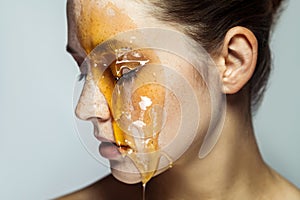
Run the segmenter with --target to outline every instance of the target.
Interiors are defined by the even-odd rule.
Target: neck
[[[150,196],[157,194],[164,195],[153,199],[245,199],[246,196],[250,199],[255,199],[259,193],[263,189],[263,185],[270,179],[270,171],[263,161],[261,157],[255,140],[251,117],[248,111],[243,112],[242,107],[236,106],[228,106],[226,119],[221,136],[217,144],[209,155],[203,159],[198,158],[199,145],[185,154],[189,157],[182,162],[179,160],[177,165],[175,164],[173,168],[153,179],[149,184],[147,192]]]

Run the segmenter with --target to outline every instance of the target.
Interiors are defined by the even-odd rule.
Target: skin
[[[223,83],[223,91],[227,96],[226,118],[220,139],[210,154],[202,160],[198,158],[199,147],[204,137],[200,134],[196,141],[176,163],[172,169],[168,170],[153,178],[147,185],[147,199],[225,199],[236,200],[271,199],[279,200],[286,199],[295,200],[300,199],[300,193],[298,189],[265,164],[259,152],[254,135],[251,117],[249,95],[247,84],[252,75],[256,65],[257,53],[257,41],[252,32],[242,27],[235,27],[230,29],[224,39],[223,45],[216,55],[212,56],[219,70]],[[68,44],[75,59],[79,62],[98,44],[118,33],[123,31],[147,26],[169,28],[173,27],[161,23],[150,17],[143,18],[145,7],[135,1],[111,1],[107,2],[103,1],[68,0],[68,13],[69,31]],[[141,184],[124,184],[128,183],[137,183],[141,178],[129,173],[113,172],[115,177],[123,182],[119,182],[111,174],[88,187],[69,195],[59,198],[64,200],[73,199],[141,199]],[[88,118],[91,114],[103,120],[99,126],[107,140],[114,140],[111,125],[108,119],[111,117],[107,106],[98,106],[102,109],[90,113],[78,112],[81,118]],[[105,18],[103,6],[107,8],[112,8],[117,13],[115,18]],[[88,85],[83,93],[84,98],[88,99],[91,91],[95,91],[96,85]],[[105,105],[105,98],[98,92],[96,98],[100,104]],[[189,77],[189,71],[184,76]],[[86,12],[79,12],[81,10]]]

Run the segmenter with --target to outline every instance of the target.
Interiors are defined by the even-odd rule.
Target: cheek
[[[193,155],[197,156],[199,152],[203,139],[205,136],[210,123],[211,111],[211,101],[209,92],[207,87],[201,76],[194,68],[183,62],[178,63],[178,65],[174,65],[173,69],[175,69],[182,78],[183,82],[178,84],[184,89],[180,90],[185,94],[174,96],[169,105],[170,110],[169,117],[166,122],[164,134],[161,135],[161,143],[166,153],[175,161],[181,157],[184,153],[190,149],[193,149]]]
[[[197,105],[192,103],[189,108],[188,107],[189,111],[185,111],[185,106],[180,106],[180,102],[176,99],[168,105],[170,108],[166,107],[168,110],[168,116],[166,120],[164,128],[160,135],[159,140],[159,144],[162,149],[162,152],[166,153],[174,162],[182,156],[192,145],[196,145],[199,152],[200,147],[209,125],[210,119],[210,107],[205,99]]]
[[[168,98],[165,104],[165,112],[167,113],[162,133],[160,134],[159,141],[159,147],[164,148],[173,143],[174,137],[175,139],[179,131],[181,125],[182,113],[180,103],[179,101],[174,94],[169,92]]]

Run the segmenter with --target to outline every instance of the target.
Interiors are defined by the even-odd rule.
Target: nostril
[[[90,121],[100,123],[104,123],[110,120],[111,119],[104,119],[92,117],[88,118],[86,118],[85,121]]]

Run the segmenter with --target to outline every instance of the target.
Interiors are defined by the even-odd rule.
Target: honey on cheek
[[[164,107],[166,92],[167,92],[165,87],[155,82],[155,77],[154,73],[148,73],[147,69],[152,66],[146,66],[152,62],[156,63],[160,61],[151,50],[134,50],[123,48],[116,50],[113,58],[106,54],[96,57],[91,56],[90,61],[90,72],[94,80],[100,91],[104,96],[108,104],[112,116],[112,126],[114,134],[115,142],[122,154],[131,158],[141,175],[142,181],[144,184],[148,182],[157,170],[158,165],[161,155],[160,148],[158,143],[159,135],[164,123]],[[102,59],[106,60],[104,55],[114,61],[109,64],[103,64]]]
[[[131,158],[141,173],[142,181],[144,183],[148,182],[155,173],[160,158],[160,154],[158,142],[159,132],[163,125],[163,108],[166,92],[164,87],[158,84],[153,83],[143,84],[135,89],[131,89],[141,82],[137,77],[139,72],[138,69],[143,67],[145,64],[157,59],[150,59],[151,52],[145,53],[137,51],[128,51],[127,53],[121,54],[116,56],[116,60],[105,70],[101,77],[96,67],[91,70],[95,77],[98,77],[98,86],[100,90],[104,95],[112,112],[113,109],[114,115],[112,122],[115,140],[116,144],[120,147],[120,151],[125,155]],[[117,86],[117,95],[113,98],[112,94]],[[129,122],[124,122],[125,119],[131,118]],[[146,74],[146,76],[154,76],[151,74]]]
[[[163,125],[163,110],[166,92],[166,88],[159,84],[151,83],[143,85],[131,92],[130,100],[133,111],[130,116],[133,126],[126,127],[127,132],[120,125],[119,121],[123,116],[123,109],[115,109],[121,107],[127,103],[122,98],[112,101],[114,91],[117,86],[122,89],[126,88],[126,85],[118,84],[120,79],[125,76],[129,76],[130,72],[150,62],[159,63],[159,59],[155,56],[153,52],[148,52],[144,53],[135,51],[121,54],[120,56],[116,56],[116,60],[112,63],[103,71],[99,70],[99,66],[92,66],[90,71],[100,91],[104,96],[111,111],[114,109],[114,117],[112,119],[112,126],[114,134],[115,142],[124,156],[130,157],[141,174],[142,182],[145,188],[146,183],[152,178],[157,169],[160,158],[162,154],[158,142],[160,130]],[[137,28],[131,18],[119,10],[114,4],[110,3],[106,4],[99,12],[99,7],[89,1],[82,1],[81,10],[80,14],[77,18],[77,35],[81,45],[88,55],[98,45],[102,43],[118,33]],[[140,134],[138,137],[134,134]]]

